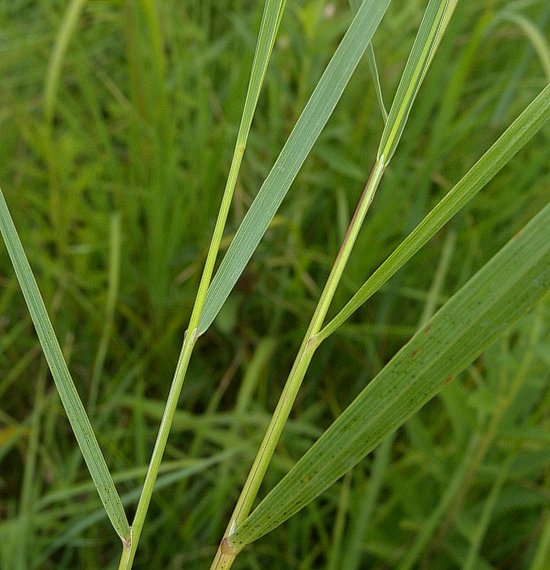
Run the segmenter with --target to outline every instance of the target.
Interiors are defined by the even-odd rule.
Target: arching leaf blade
[[[439,311],[400,351],[363,391],[229,538],[230,546],[237,550],[257,539],[279,525],[314,499],[350,469],[437,393],[500,335],[550,291],[550,202],[530,223],[503,248],[457,293]]]

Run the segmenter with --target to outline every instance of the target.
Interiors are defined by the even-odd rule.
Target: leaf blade
[[[44,353],[66,413],[101,500],[115,530],[123,541],[130,541],[130,527],[123,506],[83,405],[68,369],[44,303],[9,211],[2,191],[0,188],[0,231],[5,243]]]
[[[513,238],[412,338],[342,414],[229,538],[231,547],[237,550],[278,526],[325,490],[446,385],[453,377],[470,363],[495,339],[550,291],[550,203]]]
[[[215,318],[244,269],[264,234],[318,136],[328,120],[352,74],[371,40],[391,0],[365,0],[337,49],[269,174],[239,228],[208,290],[198,326],[198,335],[203,334]]]
[[[425,217],[418,225],[360,288],[342,309],[319,333],[319,340],[327,338],[338,328],[409,260],[463,207],[481,190],[550,119],[550,85],[547,85],[532,102],[466,174]]]
[[[397,148],[412,107],[421,85],[456,6],[458,0],[430,0],[424,15],[404,70],[386,122],[379,146],[377,158],[386,164],[390,162]]]
[[[250,130],[273,48],[287,0],[266,0],[263,13],[244,105],[231,164],[216,221],[190,321],[190,328],[194,328],[199,322],[207,295],[227,220]]]
[[[384,122],[387,122],[388,115],[384,100],[380,77],[378,71],[377,63],[373,45],[371,41],[367,49],[367,58],[371,74],[374,84],[375,91],[378,103]],[[358,10],[363,0],[349,0],[350,7],[355,12]]]

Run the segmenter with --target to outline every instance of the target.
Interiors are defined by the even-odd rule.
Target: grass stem
[[[377,160],[362,194],[316,308],[280,398],[232,515],[224,536],[210,570],[227,570],[232,564],[238,552],[234,552],[231,543],[231,535],[235,528],[246,519],[251,509],[266,471],[276,447],[316,348],[320,345],[316,335],[320,331],[337,287],[339,283],[362,224],[384,172],[385,164],[383,160]]]
[[[192,352],[198,337],[199,322],[214,269],[225,227],[246,145],[251,124],[268,63],[284,8],[285,0],[268,0],[265,6],[259,40],[246,99],[231,164],[215,226],[206,259],[185,338],[164,412],[132,527],[131,543],[128,548],[124,547],[119,566],[120,570],[130,570],[132,565],[162,459]],[[150,17],[152,12],[148,9],[147,13]],[[146,7],[151,8],[150,2]]]
[[[132,566],[133,562],[156,481],[166,446],[167,441],[192,352],[196,342],[196,327],[191,333],[187,332],[178,361],[174,378],[167,400],[157,437],[134,519],[131,529],[131,538],[129,548],[125,543],[118,570],[129,570]]]
[[[119,570],[127,570],[131,569],[158,474],[166,446],[168,437],[183,385],[191,356],[198,337],[197,328],[205,298],[212,275],[236,182],[245,147],[245,145],[237,143],[226,186],[198,290],[190,320],[189,327],[185,337],[159,429],[159,430],[132,526],[131,542],[128,549],[125,544],[119,565]]]
[[[159,430],[132,528],[132,540],[129,548],[124,548],[119,567],[121,569],[127,570],[131,568],[163,455],[192,352],[198,336],[197,330],[205,299],[211,280],[224,231],[246,145],[249,130],[263,79],[284,5],[284,2],[278,2],[273,6],[266,4],[267,10],[263,15],[276,14],[274,31],[266,36],[270,43],[269,48],[262,58],[254,62],[259,66],[260,72],[255,74],[253,69],[252,78],[256,80],[250,84],[245,107],[225,188],[194,304],[189,324]]]

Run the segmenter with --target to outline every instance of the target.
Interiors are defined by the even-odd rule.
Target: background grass
[[[252,2],[165,1],[158,4],[158,27],[136,3],[97,1],[86,3],[64,58],[52,116],[44,114],[44,88],[49,60],[68,2],[0,1],[0,181],[71,368],[111,470],[132,514],[156,432],[224,185],[244,98],[262,6]],[[550,563],[549,410],[550,302],[525,319],[371,456],[308,508],[240,555],[236,568],[547,568]],[[207,568],[281,389],[374,157],[383,124],[366,59],[361,65],[246,272],[215,323],[196,348],[161,474],[140,544],[135,568]],[[450,29],[426,79],[398,151],[377,196],[335,301],[338,307],[549,81],[522,28],[499,17],[504,9],[518,12],[537,25],[548,43],[550,11],[544,0],[460,2]],[[44,362],[5,249],[0,251],[0,568],[115,568],[120,548],[95,493]],[[550,131],[546,127],[463,212],[316,354],[263,488],[272,486],[418,327],[422,319],[465,282],[548,200]],[[234,232],[315,85],[351,16],[346,2],[301,1],[288,4],[249,141],[228,229]],[[393,3],[374,42],[386,103],[390,102],[421,17],[425,2]]]

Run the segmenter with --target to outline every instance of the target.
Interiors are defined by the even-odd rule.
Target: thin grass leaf
[[[199,335],[206,331],[220,310],[259,243],[312,147],[330,117],[352,74],[365,51],[391,0],[365,0],[337,49],[269,174],[239,228],[208,290],[198,328]]]
[[[103,327],[94,363],[88,405],[92,415],[97,402],[100,380],[102,375],[110,340],[113,332],[114,317],[120,282],[121,248],[121,221],[120,214],[117,213],[111,216],[110,231],[110,248],[108,272],[108,285]]]
[[[320,340],[327,338],[339,327],[365,302],[377,291],[409,260],[463,207],[486,185],[545,124],[550,118],[550,84],[543,90],[513,123],[467,173],[447,194],[420,223],[364,284],[344,307],[322,330],[318,335]]]
[[[195,302],[189,328],[195,327],[202,313],[208,293],[215,264],[226,223],[252,122],[271,55],[287,0],[267,0],[264,7],[248,88],[232,160],[215,226]]]
[[[379,76],[375,53],[374,48],[371,41],[368,47],[367,53],[367,57],[371,73],[374,83],[377,100],[379,105],[384,122],[386,123],[388,119],[388,113],[384,101],[380,78]]]
[[[499,497],[502,493],[505,484],[509,477],[509,473],[510,467],[514,458],[514,452],[510,452],[504,463],[499,466],[498,473],[490,492],[484,503],[481,515],[476,522],[474,534],[471,538],[470,547],[467,557],[462,567],[462,570],[474,570],[480,566],[480,549],[487,532],[491,519],[494,515],[495,508]]]
[[[123,541],[128,542],[130,538],[130,528],[121,501],[83,405],[68,369],[45,306],[7,206],[3,194],[0,188],[0,231],[4,240],[37,333],[59,394],[78,443],[102,502],[114,528]]]
[[[385,123],[388,117],[388,113],[384,101],[381,84],[374,49],[371,41],[367,49],[367,58],[372,77],[374,83],[377,100]],[[357,11],[361,7],[362,0],[349,0],[349,3],[353,11]]]
[[[537,55],[539,59],[544,72],[548,81],[550,81],[550,47],[548,42],[541,30],[527,18],[519,14],[511,12],[504,12],[501,16],[501,20],[507,20],[517,25],[522,31],[528,39]]]
[[[503,120],[505,115],[511,104],[513,99],[521,84],[526,71],[532,61],[534,50],[532,44],[530,43],[524,50],[521,58],[518,58],[515,66],[515,70],[510,79],[506,88],[501,95],[493,113],[491,120],[491,125],[494,126],[500,125]],[[536,25],[538,29],[545,29],[550,19],[550,2],[542,6],[541,11],[538,17]]]
[[[400,140],[410,112],[423,80],[455,8],[458,0],[430,0],[426,10],[403,73],[382,135],[377,156],[385,164],[389,163],[394,154]]]
[[[279,525],[314,499],[357,463],[435,395],[499,336],[550,291],[550,203],[515,236],[410,340],[332,425],[229,538],[230,547],[237,551]]]
[[[44,110],[47,121],[50,122],[53,116],[55,106],[55,102],[63,60],[71,38],[75,32],[78,21],[86,0],[72,0],[68,7],[63,19],[56,41],[49,64],[44,89]]]

